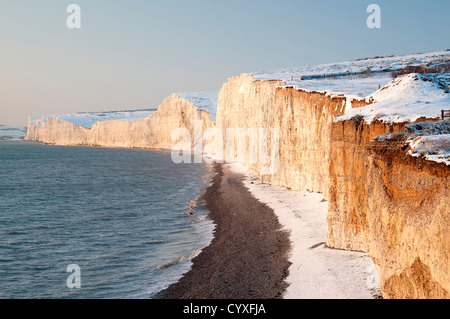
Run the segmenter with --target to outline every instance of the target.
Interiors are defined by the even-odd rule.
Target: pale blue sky
[[[450,1],[424,0],[393,1],[335,0],[296,1],[292,0],[267,1],[261,0],[154,0],[0,0],[0,124],[25,125],[29,115],[157,107],[170,93],[197,91],[219,90],[227,78],[241,73],[304,65],[344,61],[363,57],[433,51],[450,48]],[[81,29],[71,30],[66,27],[66,8],[71,2],[81,6]],[[382,13],[382,29],[368,29],[366,7],[373,2],[381,6]]]

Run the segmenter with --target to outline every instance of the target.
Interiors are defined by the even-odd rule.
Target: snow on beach
[[[282,187],[262,184],[256,176],[250,174],[246,167],[238,163],[226,164],[234,171],[245,175],[244,184],[250,191],[253,196],[273,209],[284,229],[289,232],[291,240],[291,251],[289,259],[291,263],[287,280],[289,286],[284,296],[285,299],[310,299],[314,298],[327,299],[368,299],[377,298],[381,295],[375,266],[367,253],[330,249],[325,246],[326,232],[327,203],[321,194],[304,191],[292,191]]]

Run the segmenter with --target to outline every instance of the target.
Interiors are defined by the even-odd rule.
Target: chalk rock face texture
[[[391,147],[373,142],[373,138],[384,134],[404,131],[406,123],[388,123],[375,120],[369,124],[357,117],[346,121],[334,121],[337,116],[344,113],[347,102],[346,97],[332,96],[316,92],[308,92],[291,88],[280,88],[281,81],[255,81],[248,74],[229,79],[220,92],[216,125],[226,136],[226,128],[240,128],[247,130],[253,128],[279,128],[279,167],[273,175],[266,175],[261,171],[265,164],[258,152],[258,161],[252,162],[250,156],[251,148],[247,141],[244,155],[239,158],[237,146],[233,147],[232,154],[260,176],[262,181],[295,189],[306,189],[323,193],[329,202],[327,245],[336,248],[369,252],[377,264],[383,293],[386,298],[448,298],[449,288],[449,201],[448,170],[447,165],[422,161],[420,166],[398,146],[391,157],[400,162],[398,166],[381,154]],[[371,103],[363,100],[352,101],[351,107],[360,107]],[[272,151],[268,133],[267,149]],[[401,163],[406,157],[409,164]]]
[[[69,122],[61,120],[57,118],[50,118],[45,122],[40,120],[35,124],[31,124],[29,123],[25,140],[36,141],[50,144],[69,145],[87,145],[87,129]]]
[[[416,158],[405,155],[398,145],[378,142],[373,146],[369,146],[366,190],[367,194],[366,222],[368,227],[367,236],[370,255],[379,268],[380,283],[384,298],[450,298],[450,248],[450,226],[449,183],[450,171],[445,164],[427,161],[422,158]]]
[[[328,198],[329,202],[327,228],[327,243],[329,247],[368,252],[366,209],[367,196],[373,195],[367,193],[366,188],[367,179],[366,148],[373,138],[388,133],[395,133],[404,129],[404,123],[397,123],[389,124],[376,121],[369,124],[357,119],[346,121],[338,121],[331,124],[330,135],[329,162],[330,186],[328,190]]]
[[[164,100],[155,113],[138,121],[131,122],[116,120],[96,122],[91,128],[87,128],[55,118],[50,118],[45,122],[41,121],[35,124],[29,124],[26,139],[50,144],[67,145],[82,145],[112,147],[147,148],[158,149],[172,149],[177,143],[182,147],[191,147],[200,142],[201,134],[195,134],[196,120],[203,131],[216,125],[208,117],[208,112],[196,108],[190,101],[173,94]],[[181,135],[176,135],[172,141],[172,132],[179,128],[188,130],[191,140],[182,140]]]
[[[343,114],[347,101],[345,97],[332,97],[323,93],[307,92],[293,88],[280,88],[282,81],[254,81],[251,75],[242,75],[230,79],[223,87],[219,95],[216,127],[222,130],[222,135],[227,136],[227,129],[255,130],[257,137],[257,147],[251,148],[250,139],[246,140],[245,154],[240,156],[238,146],[231,147],[232,155],[259,175],[263,182],[284,186],[296,190],[308,190],[328,195],[329,177],[329,139],[331,124],[337,114]],[[269,156],[279,151],[279,161],[276,168],[273,161],[265,160],[264,152],[260,149],[264,145]],[[272,129],[277,129],[279,133],[279,148],[272,147]],[[267,140],[260,132],[261,127],[267,131]],[[273,167],[271,174],[265,174],[264,168]],[[252,161],[251,153],[257,153],[256,160]],[[223,153],[230,152],[230,147]]]

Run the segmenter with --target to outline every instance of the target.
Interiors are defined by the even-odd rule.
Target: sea
[[[18,140],[0,140],[0,299],[139,299],[152,298],[171,284],[177,282],[191,267],[193,258],[213,239],[214,225],[209,218],[202,197],[212,178],[212,170],[208,164],[175,164],[171,159],[170,152],[136,149],[53,146]]]

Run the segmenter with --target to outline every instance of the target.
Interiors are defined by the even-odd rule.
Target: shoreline
[[[368,253],[334,249],[326,246],[326,230],[327,202],[321,194],[304,191],[292,191],[283,187],[264,184],[244,166],[238,163],[231,164],[212,164],[215,174],[203,197],[209,217],[216,226],[213,235],[213,240],[193,259],[191,269],[182,276],[180,280],[158,293],[153,299],[377,299],[381,297],[376,269]]]
[[[214,237],[210,244],[201,251],[199,255],[192,259],[191,269],[177,282],[171,285],[156,295],[153,299],[280,299],[287,288],[286,280],[289,266],[288,255],[291,247],[288,233],[281,230],[282,227],[272,209],[252,196],[244,184],[244,174],[233,171],[224,164],[214,164],[215,173],[212,183],[207,189],[204,195],[205,206],[209,212],[208,217],[215,223]]]

